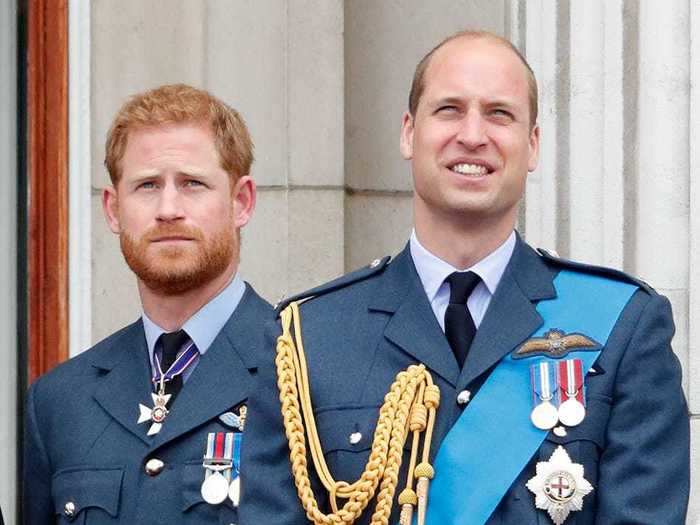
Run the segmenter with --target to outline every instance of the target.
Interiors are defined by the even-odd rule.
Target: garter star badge
[[[536,466],[536,476],[530,479],[526,485],[529,490],[535,494],[535,503],[537,508],[547,511],[555,525],[562,525],[571,511],[581,511],[583,504],[583,497],[592,491],[593,487],[584,477],[584,469],[582,465],[573,463],[563,446],[559,446],[547,462],[539,462]]]

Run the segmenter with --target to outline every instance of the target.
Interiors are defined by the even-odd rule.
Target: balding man
[[[670,347],[674,329],[669,302],[647,285],[617,270],[576,263],[527,246],[514,229],[527,177],[537,166],[540,140],[537,118],[537,84],[528,63],[508,41],[487,32],[462,32],[443,41],[418,64],[401,130],[401,154],[410,162],[414,183],[414,230],[405,249],[394,260],[379,259],[366,268],[288,300],[281,305],[277,367],[281,401],[281,417],[287,435],[276,443],[282,481],[285,469],[292,471],[297,489],[279,493],[276,507],[287,510],[267,517],[265,523],[360,523],[389,523],[441,525],[683,524],[687,505],[689,470],[689,423],[679,364]]]

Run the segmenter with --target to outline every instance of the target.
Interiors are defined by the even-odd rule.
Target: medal
[[[205,502],[216,506],[226,500],[228,493],[229,484],[226,478],[221,472],[215,471],[206,477],[201,487],[201,495]]]
[[[201,487],[201,495],[205,502],[214,505],[218,505],[225,501],[229,493],[229,487],[231,475],[231,470],[233,466],[233,453],[234,433],[214,432],[208,434],[207,445],[203,462],[203,466],[205,469],[205,478]]]
[[[548,401],[544,401],[535,407],[531,413],[530,418],[533,424],[538,428],[542,430],[549,430],[558,424],[558,410]]]
[[[231,481],[228,492],[229,498],[235,507],[239,506],[240,496],[240,473],[241,447],[243,435],[242,433],[235,433],[233,436],[233,445],[232,458]],[[243,405],[240,410],[240,415],[244,422],[247,409]]]
[[[561,402],[559,406],[558,417],[563,424],[570,427],[577,426],[584,420],[586,412],[584,403],[585,401],[582,368],[582,363],[578,358],[564,361],[558,363],[559,391]]]
[[[531,375],[531,384],[533,392],[533,409],[531,413],[530,418],[534,426],[542,430],[548,430],[552,428],[557,424],[559,416],[557,409],[551,402],[554,397],[553,392],[553,388],[556,384],[556,377],[553,366],[547,361],[542,361],[530,366]]]
[[[153,421],[147,433],[148,437],[157,434],[161,429],[164,421],[169,413],[169,410],[165,407],[173,395],[165,393],[165,383],[175,377],[181,374],[195,362],[199,356],[199,352],[192,342],[188,347],[180,354],[170,368],[164,373],[161,369],[160,361],[157,355],[154,356],[155,366],[154,375],[152,379],[157,391],[151,394],[154,405],[152,409],[143,404],[139,404],[139,416],[137,422],[139,424],[149,421]]]
[[[235,507],[239,506],[240,496],[240,476],[236,476],[232,481],[228,489],[228,496]]]
[[[562,525],[571,511],[580,511],[583,506],[583,498],[594,489],[584,477],[584,469],[582,465],[572,462],[565,449],[559,445],[548,461],[536,463],[536,475],[527,482],[526,486],[535,496],[535,502],[536,508],[547,511],[550,517],[555,525]]]
[[[140,412],[137,424],[140,424],[149,421],[153,421],[147,433],[148,436],[157,434],[162,428],[162,424],[169,412],[166,407],[166,405],[171,398],[171,394],[157,393],[152,393],[151,395],[155,406],[151,408],[139,403],[139,410]]]

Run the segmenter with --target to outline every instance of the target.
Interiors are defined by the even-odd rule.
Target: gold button
[[[65,503],[63,511],[64,515],[69,518],[75,516],[76,508],[75,504],[73,501],[69,501]]]
[[[150,476],[157,476],[163,469],[165,465],[164,462],[159,459],[155,458],[151,458],[146,462],[145,467],[145,472]]]

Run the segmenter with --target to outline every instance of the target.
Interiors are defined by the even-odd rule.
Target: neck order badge
[[[163,423],[169,412],[166,406],[174,394],[166,394],[166,383],[180,377],[184,372],[196,362],[199,356],[199,351],[191,340],[189,344],[182,353],[180,353],[172,364],[165,372],[162,369],[160,361],[155,355],[155,369],[152,381],[156,390],[152,395],[154,406],[155,407],[151,408],[139,403],[139,417],[136,423],[140,424],[149,421],[153,421],[147,433],[149,436],[157,434],[161,429]]]
[[[530,365],[537,363],[537,357],[515,359],[512,355],[505,358],[491,374],[469,406],[460,417],[441,444],[435,463],[435,472],[427,514],[426,525],[483,525],[526,464],[545,439],[547,431],[535,427],[529,418],[532,410],[530,375]],[[561,271],[553,281],[558,295],[555,299],[540,302],[536,308],[544,320],[543,326],[532,336],[541,336],[555,327],[569,333],[579,332],[589,334],[601,347],[569,352],[567,358],[580,360],[582,370],[589,370],[598,356],[621,312],[638,287],[596,276]],[[506,404],[499,401],[507,398],[511,401]],[[488,440],[481,439],[483,435],[491,436]],[[606,301],[600,302],[599,297],[606,297]]]

